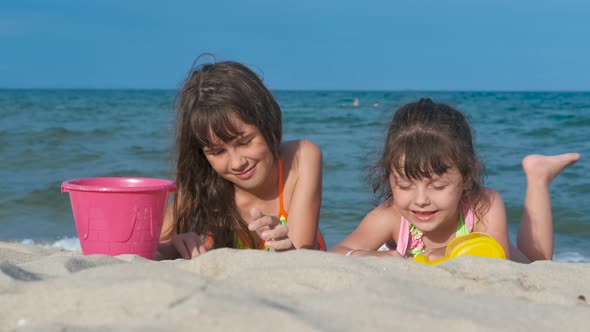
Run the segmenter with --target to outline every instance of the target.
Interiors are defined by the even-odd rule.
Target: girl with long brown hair
[[[249,248],[281,251],[297,248],[326,249],[318,229],[322,190],[322,155],[318,146],[307,140],[282,141],[281,110],[271,93],[253,71],[239,63],[227,61],[203,65],[191,70],[177,98],[176,146],[177,150],[176,172],[177,194],[166,212],[159,251],[162,258],[191,258],[215,248]]]

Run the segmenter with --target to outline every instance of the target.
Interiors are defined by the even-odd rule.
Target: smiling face
[[[271,174],[274,163],[273,154],[261,133],[257,127],[245,123],[235,116],[232,119],[236,134],[234,138],[224,141],[216,137],[211,140],[213,144],[203,147],[202,151],[213,169],[223,178],[233,183],[235,186],[244,190],[254,190],[264,184]]]
[[[411,179],[393,170],[389,180],[393,196],[393,204],[400,214],[404,217],[418,229],[425,233],[431,232],[441,228],[450,227],[457,223],[459,212],[459,206],[463,193],[462,177],[458,170],[454,167],[450,167],[447,171],[440,175],[433,174],[429,177],[424,177],[420,179]]]

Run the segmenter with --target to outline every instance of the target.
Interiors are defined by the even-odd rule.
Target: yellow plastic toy
[[[421,254],[414,257],[414,261],[432,265],[440,263],[459,256],[467,256],[465,255],[493,258],[500,258],[505,259],[506,255],[501,245],[494,239],[486,233],[478,232],[473,232],[453,239],[447,246],[445,253],[445,257],[431,261],[425,256]]]

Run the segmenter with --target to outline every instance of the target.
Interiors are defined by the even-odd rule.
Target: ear
[[[465,179],[461,184],[461,188],[463,189],[463,195],[470,192],[473,188],[473,181],[469,181],[469,179],[466,183]]]

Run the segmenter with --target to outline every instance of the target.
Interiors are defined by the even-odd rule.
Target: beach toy
[[[506,255],[501,245],[494,239],[486,233],[478,232],[473,232],[453,239],[447,246],[445,253],[445,257],[431,261],[425,256],[421,254],[414,257],[413,261],[429,264],[437,264],[459,256],[476,256],[492,258],[500,258],[505,259]]]
[[[135,254],[150,259],[154,259],[156,254],[166,206],[170,192],[176,191],[175,183],[169,180],[150,178],[113,177],[85,178],[62,182],[61,192],[69,192],[72,210],[80,243],[84,255],[103,254],[114,256],[124,254]]]

